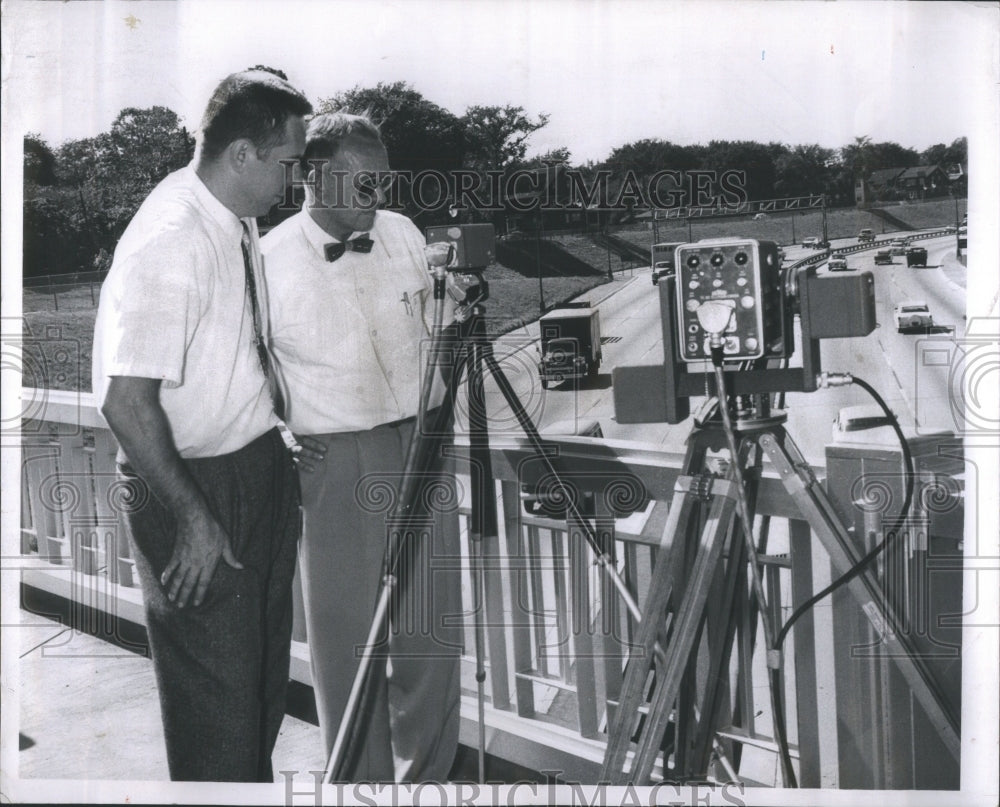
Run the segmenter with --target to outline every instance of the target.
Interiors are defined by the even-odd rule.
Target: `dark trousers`
[[[237,571],[220,559],[202,605],[177,608],[168,599],[158,580],[171,556],[176,538],[176,520],[155,497],[138,492],[137,505],[125,517],[144,597],[148,633],[158,688],[171,780],[261,782],[273,781],[270,758],[284,714],[289,668],[292,615],[291,585],[300,530],[299,493],[296,469],[276,428],[230,455],[184,461],[231,540],[233,552],[245,568]],[[143,483],[123,465],[122,474],[135,486]]]

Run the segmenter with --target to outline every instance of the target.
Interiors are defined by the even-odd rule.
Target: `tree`
[[[155,185],[169,173],[188,163],[193,156],[194,139],[181,124],[176,114],[164,106],[146,109],[126,108],[119,113],[109,131],[90,138],[68,141],[53,152],[36,136],[26,138],[25,250],[24,269],[26,275],[90,270],[112,253],[118,239],[139,206]],[[38,193],[29,192],[34,179],[47,178],[50,173],[52,181],[47,185],[37,182]]]
[[[558,164],[563,165],[569,165],[570,161],[571,153],[568,147],[562,147],[551,149],[538,155],[523,161],[519,166],[525,168],[532,168]]]
[[[447,171],[461,166],[465,143],[462,124],[455,115],[426,99],[406,82],[401,81],[389,84],[380,83],[373,88],[357,87],[318,102],[317,114],[340,111],[367,115],[379,128],[393,169],[417,172],[428,169]]]
[[[178,116],[168,108],[155,106],[147,109],[125,108],[116,117],[109,132],[92,139],[92,155],[87,155],[86,172],[78,186],[104,221],[107,231],[102,247],[112,249],[141,203],[157,183],[169,173],[182,167],[191,160],[194,150],[194,139],[180,123]]]
[[[23,137],[24,182],[42,186],[52,185],[56,182],[55,167],[56,162],[55,155],[49,146],[38,134],[28,133]]]
[[[716,177],[733,170],[745,172],[745,182],[744,186],[748,199],[755,200],[774,198],[776,194],[775,185],[777,174],[775,163],[779,156],[785,152],[786,147],[779,143],[764,144],[752,141],[710,141],[705,151],[701,168],[715,172]]]
[[[476,105],[468,108],[462,118],[468,145],[465,165],[482,170],[498,170],[523,162],[528,140],[532,134],[547,125],[550,116],[542,113],[533,121],[521,106],[488,106]]]
[[[775,162],[776,179],[774,188],[777,197],[795,197],[821,194],[830,192],[831,176],[832,172],[830,167],[834,157],[834,151],[815,144],[810,145],[798,145],[786,150],[778,156]]]
[[[958,165],[967,165],[967,140],[964,136],[953,141],[950,145],[938,144],[931,146],[922,152],[920,156],[920,165],[939,165],[943,167]]]
[[[683,195],[684,181],[679,178],[674,180],[658,176],[654,184],[653,179],[662,171],[673,171],[683,173],[700,166],[704,149],[700,146],[681,146],[663,139],[647,138],[615,148],[607,158],[597,166],[598,171],[608,172],[606,203],[612,205],[622,205],[628,209],[624,216],[631,216],[631,210],[635,205],[637,188],[646,198],[642,200],[658,207],[666,206],[672,202],[683,205],[688,201]]]
[[[622,174],[629,171],[642,178],[647,178],[662,170],[686,171],[699,167],[703,157],[703,148],[698,146],[681,146],[665,140],[657,139],[643,139],[614,149],[601,166],[610,170],[615,174]]]

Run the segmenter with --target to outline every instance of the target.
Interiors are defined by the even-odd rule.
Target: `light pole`
[[[960,259],[961,255],[960,238],[960,229],[959,208],[958,195],[953,191],[951,191],[955,206],[955,226],[956,248],[956,254],[955,252],[956,259]]]
[[[827,219],[826,196],[824,193],[822,196],[822,215],[823,243],[824,247],[828,247],[828,232]]]
[[[540,315],[545,313],[545,305],[543,293],[542,274],[540,251],[540,245],[542,225],[542,214],[540,209],[538,212],[538,225],[536,229],[536,264],[538,276],[539,296],[539,309]]]

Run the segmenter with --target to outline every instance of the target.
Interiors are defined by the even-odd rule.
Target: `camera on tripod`
[[[690,366],[710,361],[712,340],[722,340],[724,361],[745,363],[740,371],[727,371],[729,388],[734,395],[815,390],[821,373],[819,339],[864,336],[873,330],[876,324],[873,273],[868,272],[846,275],[818,275],[814,265],[783,270],[775,242],[743,238],[717,238],[676,246],[673,276],[664,276],[659,284],[664,358],[663,365],[614,368],[613,383],[616,418],[620,423],[664,422],[679,423],[690,414],[689,398],[705,395],[704,374],[689,371]],[[802,367],[775,367],[795,353],[794,318],[797,314],[800,323]]]
[[[426,227],[425,236],[427,244],[440,243],[448,243],[454,248],[454,257],[447,267],[448,271],[462,273],[476,273],[485,270],[495,259],[495,226],[486,222],[479,224],[458,224]]]
[[[495,227],[488,224],[464,224],[433,226],[425,228],[426,244],[447,244],[450,248],[449,258],[445,267],[449,274],[447,288],[448,294],[458,307],[457,318],[463,322],[469,315],[473,307],[489,298],[489,286],[481,274],[495,259]]]

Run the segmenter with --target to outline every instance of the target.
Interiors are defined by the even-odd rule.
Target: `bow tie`
[[[352,251],[364,254],[370,253],[374,243],[372,239],[363,236],[343,242],[334,242],[324,245],[324,253],[326,261],[331,262],[335,261],[344,255],[346,251]]]

